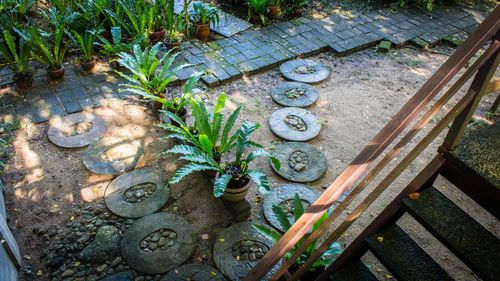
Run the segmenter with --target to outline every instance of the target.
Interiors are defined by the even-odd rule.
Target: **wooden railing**
[[[369,167],[419,115],[423,115],[399,141],[365,176],[357,186],[353,188],[343,202],[338,205],[320,227],[309,235],[300,248],[294,251],[293,255],[281,265],[270,280],[277,280],[281,278],[292,281],[300,279],[321,256],[327,249],[330,244],[337,240],[413,161],[452,121],[453,123],[443,145],[446,149],[453,150],[462,136],[466,126],[484,93],[488,92],[491,79],[499,63],[500,35],[500,7],[497,7],[480,25],[476,31],[454,53],[369,143],[363,150],[293,225],[248,274],[243,281],[261,281],[271,270],[311,229],[316,222],[337,200],[345,192],[367,171]],[[327,232],[335,221],[364,189],[378,175],[402,152],[405,147],[456,94],[473,75],[474,78],[468,91],[453,107],[387,175],[341,223],[329,234]],[[313,241],[323,236],[324,241],[299,269],[291,275],[288,270]],[[490,39],[492,42],[489,47],[448,89],[425,113],[424,110],[479,51]],[[334,267],[330,267],[316,280],[326,280]]]

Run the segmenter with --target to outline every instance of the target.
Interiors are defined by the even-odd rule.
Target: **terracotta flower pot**
[[[257,25],[262,24],[260,15],[258,14],[253,14],[250,19],[250,22],[253,24]]]
[[[91,61],[81,61],[80,64],[83,70],[90,72],[93,72],[97,63],[97,60],[94,56]]]
[[[224,200],[231,202],[239,202],[244,200],[248,191],[250,187],[249,183],[250,179],[250,178],[246,177],[245,178],[238,180],[240,181],[235,181],[232,179],[229,183],[223,195],[222,196]]]
[[[173,49],[174,51],[172,52],[178,52],[180,50],[180,46],[182,42],[182,41],[172,43],[167,40],[164,40],[164,43],[168,50]]]
[[[281,9],[279,5],[268,6],[268,16],[272,19],[278,18],[281,14]]]
[[[162,30],[159,30],[151,32],[150,36],[150,40],[151,40],[153,44],[157,43],[163,40],[163,38],[166,32],[165,29],[160,29]]]
[[[14,77],[14,82],[15,82],[18,89],[26,89],[32,86],[33,78],[31,75],[32,74],[28,74],[23,76],[18,76]]]
[[[50,79],[55,80],[61,79],[64,75],[65,70],[63,66],[60,67],[62,68],[56,69],[47,69],[47,72]]]
[[[199,40],[203,41],[207,41],[209,37],[210,32],[210,28],[209,24],[205,24],[201,25],[197,24],[195,25],[196,31],[196,36]]]

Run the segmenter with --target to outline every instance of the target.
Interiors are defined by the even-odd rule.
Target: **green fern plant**
[[[292,226],[304,213],[304,206],[298,194],[295,194],[293,202],[293,220],[291,221],[283,208],[279,205],[273,205],[272,210],[284,232],[287,232]],[[310,271],[316,271],[317,269],[327,267],[332,264],[334,260],[332,256],[342,253],[341,245],[336,241],[329,246],[328,250],[324,252],[320,259],[313,264]],[[260,233],[268,238],[275,243],[282,237],[283,233],[275,230],[274,228],[253,224],[253,227]],[[308,258],[316,251],[317,242],[317,238],[302,254],[294,263],[298,266],[303,265]],[[290,259],[296,250],[301,247],[303,243],[310,234],[306,234],[290,251],[286,253],[284,257],[286,260]],[[330,214],[330,209],[312,226],[312,233],[319,228]]]
[[[14,80],[18,80],[25,79],[31,81],[32,75],[29,69],[29,60],[31,56],[30,53],[32,46],[29,39],[26,34],[16,29],[13,30],[19,35],[18,45],[16,41],[10,32],[10,31],[4,29],[3,34],[4,41],[0,43],[0,52],[9,64],[8,63],[8,67],[14,72]]]
[[[81,57],[84,62],[91,62],[94,58],[94,54],[96,43],[97,36],[101,31],[90,29],[92,30],[87,30],[82,34],[76,31],[72,31],[72,33],[68,33],[68,35],[72,40],[79,48],[81,53]]]
[[[132,49],[136,45],[140,45],[145,38],[143,34],[135,38],[130,42],[123,40],[122,28],[118,26],[114,26],[110,28],[111,39],[109,40],[101,35],[97,35],[100,42],[98,44],[101,48],[100,52],[105,55],[113,57],[117,56],[120,52],[127,52]]]
[[[64,42],[64,36],[65,32],[64,27],[58,26],[53,33],[49,33],[45,32],[38,28],[34,27],[27,27],[28,30],[34,45],[32,52],[32,56],[39,61],[48,66],[49,69],[54,70],[62,68],[62,66],[67,50],[67,46]]]
[[[270,155],[261,145],[249,140],[249,136],[258,129],[260,125],[249,121],[245,121],[235,134],[236,141],[234,145],[235,153],[234,158],[230,161],[219,163],[209,153],[215,149],[209,138],[206,134],[198,134],[197,141],[203,149],[193,146],[183,144],[174,146],[165,153],[181,154],[182,155],[179,159],[190,162],[178,170],[175,175],[171,178],[170,183],[174,184],[180,181],[186,176],[197,171],[214,171],[218,173],[213,188],[213,196],[218,197],[223,195],[230,182],[239,182],[247,180],[252,180],[263,194],[269,190],[269,181],[265,173],[259,170],[250,169],[249,164],[258,157],[270,157],[275,167],[280,170],[280,164],[278,160]],[[172,118],[177,122],[181,122],[180,118],[172,115]],[[247,151],[252,148],[256,148],[250,152]]]
[[[251,20],[254,16],[258,16],[262,24],[265,25],[267,22],[267,16],[266,18],[267,10],[267,0],[248,0],[248,20]]]
[[[217,161],[219,161],[223,154],[235,146],[239,134],[229,135],[241,111],[241,107],[236,108],[229,116],[226,121],[222,112],[225,106],[227,96],[222,92],[218,97],[212,112],[209,112],[205,104],[198,95],[193,97],[190,101],[191,114],[194,120],[194,125],[190,127],[183,122],[179,123],[178,126],[164,123],[159,125],[170,133],[162,139],[177,139],[194,146],[207,153],[211,157]],[[200,141],[200,136],[205,136],[211,145],[203,145]],[[164,113],[170,117],[172,113],[166,112]],[[212,148],[212,150],[207,149]]]
[[[139,95],[148,98],[152,96],[159,97],[163,97],[167,92],[169,84],[176,79],[175,74],[180,70],[190,65],[184,64],[174,67],[172,66],[178,54],[169,50],[158,59],[158,54],[163,43],[160,42],[151,47],[146,47],[143,51],[138,44],[133,46],[133,53],[131,54],[124,52],[118,54],[119,57],[118,62],[124,67],[129,70],[130,74],[125,74],[119,71],[115,71],[130,83],[124,84],[120,84],[120,91],[128,91]]]

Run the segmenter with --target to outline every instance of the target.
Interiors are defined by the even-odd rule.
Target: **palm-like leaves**
[[[101,52],[105,55],[115,56],[121,52],[127,52],[131,49],[136,45],[140,45],[143,41],[145,37],[141,35],[135,38],[131,42],[127,42],[123,40],[122,31],[121,27],[117,26],[110,27],[111,35],[111,41],[98,34],[98,37],[101,42],[99,45],[102,47]]]
[[[46,65],[51,69],[56,69],[61,68],[65,55],[67,51],[67,47],[63,41],[65,32],[63,27],[59,27],[55,29],[53,33],[48,33],[44,32],[37,28],[33,27],[27,27],[28,30],[31,36],[31,38],[35,46],[32,52],[33,57]]]
[[[340,254],[342,251],[341,245],[337,242],[333,242],[320,258],[312,265],[313,270],[318,267],[325,267],[330,265],[334,260],[331,256]],[[285,232],[291,228],[292,224],[281,206],[275,204],[272,208],[274,214],[277,218],[280,225]],[[254,224],[253,226],[258,232],[272,241],[277,242],[283,234],[269,227]],[[294,205],[293,209],[294,215],[294,223],[304,214],[304,206],[298,194],[295,194],[294,199]],[[306,250],[301,258],[297,259],[296,263],[300,265],[316,250],[317,239]],[[292,249],[292,250],[285,255],[285,258],[290,258],[297,249],[301,247],[303,241],[307,238],[309,234],[306,234]],[[314,225],[312,229],[313,233],[324,222],[331,212],[327,211]]]
[[[83,34],[83,35],[76,31],[71,32],[73,33],[67,33],[70,37],[79,48],[82,54],[83,61],[92,61],[95,48],[95,41],[97,34],[101,31],[93,30],[86,30]]]
[[[29,75],[29,64],[30,52],[32,47],[27,37],[19,31],[15,29],[15,30],[20,36],[19,44],[16,45],[14,38],[8,30],[4,30],[3,34],[4,42],[0,42],[0,51],[9,64],[9,68],[14,72],[16,76],[25,77]]]

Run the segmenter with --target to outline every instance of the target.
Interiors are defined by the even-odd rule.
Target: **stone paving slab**
[[[353,10],[350,16],[334,15],[321,19],[314,20],[302,17],[286,22],[275,23],[259,29],[220,31],[230,37],[206,43],[196,40],[183,43],[177,64],[191,62],[192,66],[177,73],[178,82],[186,79],[195,72],[207,72],[201,80],[209,86],[214,86],[251,74],[269,69],[290,60],[315,54],[328,50],[343,55],[377,44],[382,40],[389,40],[395,47],[410,43],[423,47],[428,47],[442,42],[446,38],[463,37],[473,32],[478,25],[486,16],[485,12],[457,6],[440,8],[430,12],[412,9],[395,12],[387,10],[371,11],[365,14]],[[118,84],[122,81],[108,68],[102,69],[93,74],[82,73],[79,68],[67,63],[65,78],[59,82],[48,81],[43,67],[36,68],[33,87],[25,92],[16,94],[13,90],[1,94],[10,100],[12,106],[3,108],[0,112],[1,120],[29,119],[33,123],[44,122],[55,116],[64,115],[104,105],[109,98],[126,99],[132,96],[125,93],[118,93]],[[11,71],[4,67],[0,69],[0,88],[13,84]],[[228,15],[224,22],[231,27],[239,27],[232,20]]]

